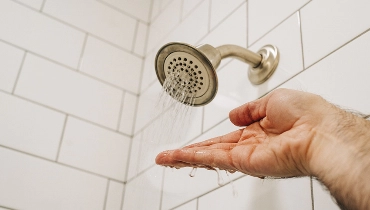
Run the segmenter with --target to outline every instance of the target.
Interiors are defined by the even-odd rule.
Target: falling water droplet
[[[230,178],[229,173],[230,172],[226,171],[226,174],[230,183],[230,185],[231,185],[234,198],[238,197],[238,193],[235,187],[233,180]]]
[[[197,170],[197,168],[195,167],[193,167],[189,174],[190,177],[194,177]]]
[[[217,168],[215,168],[216,173],[217,171],[218,179],[218,184],[219,186],[223,186],[224,185],[224,181],[220,173],[220,170]]]

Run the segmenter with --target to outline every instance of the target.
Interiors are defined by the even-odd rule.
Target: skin
[[[230,171],[239,171],[246,174],[262,178],[266,176],[281,177],[314,176],[326,186],[337,201],[338,205],[343,209],[367,209],[370,205],[370,122],[360,117],[344,111],[329,103],[319,96],[308,93],[285,89],[278,89],[257,100],[243,105],[231,111],[229,117],[232,123],[243,128],[228,134],[190,145],[179,149],[165,151],[157,155],[156,164],[178,168],[185,167],[200,167],[210,169],[217,168]]]

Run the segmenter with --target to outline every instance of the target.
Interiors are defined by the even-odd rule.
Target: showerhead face
[[[184,43],[169,43],[162,47],[158,52],[156,56],[155,67],[157,76],[165,91],[173,98],[184,104],[194,106],[201,106],[210,102],[216,95],[218,83],[215,68],[210,60],[200,49]],[[208,45],[207,47],[214,48]]]

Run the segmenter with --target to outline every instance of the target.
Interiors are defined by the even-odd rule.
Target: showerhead
[[[218,51],[210,45],[203,45],[196,48],[190,45],[183,43],[169,43],[160,49],[156,57],[156,64],[155,64],[157,76],[162,86],[167,86],[167,92],[172,96],[186,94],[183,98],[183,103],[196,106],[204,105],[210,102],[216,95],[218,82],[217,79],[216,69],[222,59]],[[204,55],[208,52],[208,56]],[[165,83],[167,77],[167,83]]]
[[[164,45],[158,52],[155,61],[155,68],[158,79],[166,92],[171,96],[182,103],[193,106],[201,106],[210,102],[216,95],[218,87],[218,83],[216,70],[220,63],[222,58],[234,56],[253,66],[249,71],[249,78],[253,84],[260,84],[269,78],[277,67],[279,55],[276,47],[268,45],[261,49],[258,54],[252,52],[244,48],[233,45],[225,45],[215,48],[207,44],[195,47],[184,43],[178,43],[175,42]]]

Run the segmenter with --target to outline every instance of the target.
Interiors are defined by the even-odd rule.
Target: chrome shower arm
[[[258,67],[261,63],[262,59],[262,55],[260,54],[255,53],[247,49],[236,45],[230,45],[223,45],[216,48],[220,53],[221,54],[221,58],[231,57],[235,57],[247,63],[253,67],[253,68]]]

